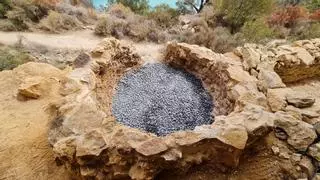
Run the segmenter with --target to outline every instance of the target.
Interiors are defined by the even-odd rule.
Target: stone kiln
[[[312,126],[298,119],[290,113],[273,111],[272,100],[267,99],[266,94],[271,89],[285,87],[278,75],[271,69],[257,69],[258,65],[263,64],[261,55],[258,48],[244,47],[233,53],[224,55],[215,53],[208,49],[193,45],[172,43],[168,45],[164,63],[174,67],[181,68],[199,78],[212,97],[215,103],[215,122],[209,125],[199,125],[193,130],[178,131],[160,137],[143,131],[120,124],[115,119],[112,113],[112,101],[118,82],[126,72],[141,67],[143,63],[139,56],[115,39],[111,38],[103,41],[91,54],[92,58],[84,65],[72,71],[65,82],[61,92],[65,97],[62,101],[56,104],[57,110],[57,117],[49,133],[49,140],[53,147],[57,162],[63,165],[79,177],[91,179],[167,179],[166,174],[175,174],[171,176],[181,177],[196,165],[209,165],[217,179],[256,179],[270,177],[267,179],[300,178],[312,177],[314,173],[313,165],[310,158],[295,151],[306,151],[316,138],[316,133]],[[290,147],[284,142],[277,139],[272,131],[276,128],[285,131],[288,136],[286,140]],[[284,151],[299,156],[293,164],[291,157],[282,159],[280,154]],[[254,170],[249,169],[257,167],[257,171],[269,171],[262,176]],[[259,56],[259,62],[254,62],[254,58]],[[277,71],[281,72],[281,67],[277,67]],[[259,164],[252,163],[251,158]],[[300,136],[294,137],[298,131]],[[271,82],[278,79],[280,82]],[[303,97],[294,100],[300,101]]]

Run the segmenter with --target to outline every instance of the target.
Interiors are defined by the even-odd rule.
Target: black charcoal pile
[[[137,128],[161,136],[180,130],[191,130],[200,125],[210,124],[214,121],[211,115],[213,108],[212,98],[202,85],[201,81],[193,75],[182,70],[175,69],[163,64],[149,64],[140,68],[140,69],[129,72],[120,80],[116,93],[113,99],[112,111],[118,122],[133,128]]]

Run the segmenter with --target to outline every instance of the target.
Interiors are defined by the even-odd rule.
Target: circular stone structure
[[[112,111],[118,122],[133,128],[137,128],[161,136],[166,135],[176,131],[185,130],[191,130],[198,126],[213,123],[212,111],[213,109],[213,102],[211,97],[202,85],[201,81],[193,75],[183,70],[173,68],[164,64],[156,63],[158,64],[148,64],[136,70],[133,70],[125,74],[123,78],[119,81],[115,96],[113,97]]]

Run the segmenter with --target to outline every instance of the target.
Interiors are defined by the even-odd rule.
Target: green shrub
[[[0,0],[0,18],[4,18],[6,13],[10,8],[10,0]]]
[[[40,18],[41,20],[46,14],[47,16],[47,10],[45,7],[35,4],[33,1],[29,0],[14,0],[16,1],[12,1],[12,7],[8,12],[7,10],[6,16],[11,22],[15,27],[15,30],[19,30],[20,31],[29,29],[31,24],[40,22]]]
[[[244,37],[247,42],[251,42],[258,43],[269,38],[273,37],[273,30],[270,28],[268,26],[264,19],[261,18],[256,20],[251,21],[247,21],[244,25],[241,30],[241,33],[243,33]]]
[[[307,0],[309,1],[305,1],[305,3],[306,7],[312,11],[314,11],[320,9],[320,0]]]
[[[217,12],[217,16],[218,16],[222,17],[218,19],[225,22],[221,22],[221,23],[226,24],[230,26],[233,33],[237,32],[244,24],[245,22],[256,19],[262,16],[262,15],[270,13],[273,7],[274,1],[272,0],[258,0],[260,1],[254,0],[216,0],[214,6]]]
[[[178,15],[179,15],[178,11],[170,7],[170,6],[166,4],[162,4],[157,6],[149,13],[148,12],[148,17],[155,21],[158,25],[164,28],[170,27],[178,22]]]
[[[0,71],[13,69],[18,66],[25,63],[32,61],[32,58],[26,53],[19,50],[7,47],[0,47]]]
[[[24,10],[25,9],[23,9],[19,7],[14,7],[12,10],[8,11],[6,15],[8,17],[8,21],[9,19],[15,27],[16,29],[20,31],[29,29],[29,23],[31,23],[31,22],[28,18]]]
[[[30,20],[30,21],[38,23],[42,18],[48,14],[48,8],[45,7],[39,4],[37,4],[32,0],[17,0],[13,1],[13,6],[23,11],[24,12],[19,14],[23,15],[24,20]]]
[[[49,11],[49,15],[45,18],[40,21],[40,28],[55,33],[67,30],[70,30],[79,28],[81,24],[77,19],[69,15],[63,14],[53,11]]]

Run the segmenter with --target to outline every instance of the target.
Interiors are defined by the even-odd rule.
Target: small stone
[[[271,148],[273,152],[275,155],[279,155],[280,151],[279,147],[273,146]]]
[[[279,156],[280,158],[289,159],[290,157],[291,156],[287,153],[289,152],[280,152]]]
[[[33,99],[38,99],[41,95],[41,89],[40,85],[43,79],[44,78],[38,77],[35,77],[27,79],[22,83],[18,89],[18,95],[22,96],[26,98]]]
[[[312,163],[311,158],[310,160],[307,156],[303,156],[299,164],[302,170],[306,173],[307,173],[308,177],[311,179],[313,176],[315,172],[315,168],[313,164]]]
[[[87,65],[91,60],[91,59],[90,55],[84,52],[81,52],[76,58],[73,63],[73,67],[76,68],[82,68],[86,66],[84,65]]]
[[[302,155],[300,154],[295,153],[291,155],[291,159],[293,163],[299,163],[301,159]]]

